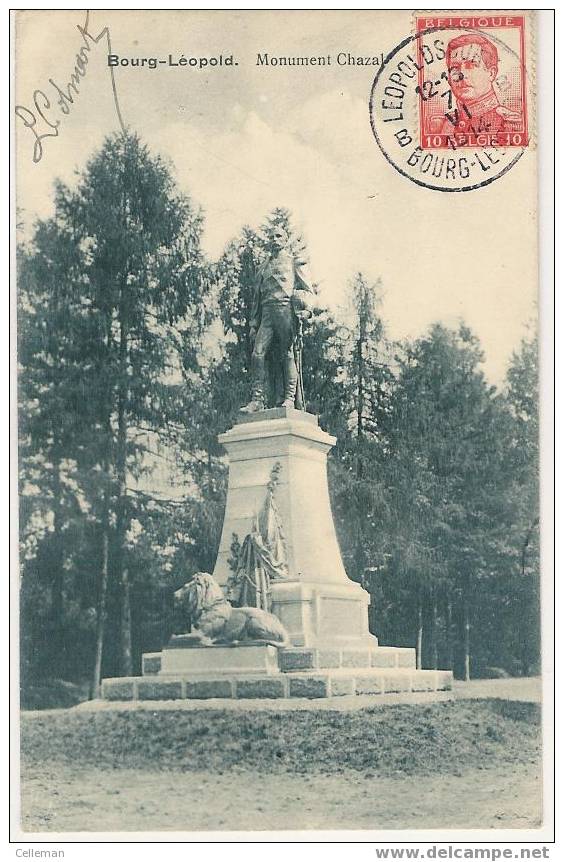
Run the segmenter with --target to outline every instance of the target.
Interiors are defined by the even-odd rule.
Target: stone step
[[[415,668],[416,662],[415,650],[411,648],[377,646],[372,648],[356,649],[347,648],[337,649],[305,648],[290,648],[279,650],[278,659],[280,670],[284,672],[292,672],[302,670],[342,668]]]
[[[306,670],[322,670],[342,668],[415,668],[416,662],[415,649],[409,648],[377,646],[372,648],[358,649],[343,648],[335,649],[307,648],[303,647],[282,649],[278,650],[278,665],[281,671],[285,673]],[[142,660],[142,676],[159,674],[162,666],[162,652],[144,653]]]
[[[101,698],[112,701],[231,698],[324,698],[350,695],[383,694],[395,692],[422,692],[449,691],[452,686],[452,675],[451,671],[417,670],[409,668],[368,668],[353,670],[343,668],[314,672],[296,671],[267,676],[230,677],[203,679],[174,678],[151,675],[144,677],[124,677],[103,680]]]

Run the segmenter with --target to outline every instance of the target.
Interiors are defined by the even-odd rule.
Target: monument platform
[[[151,653],[143,655],[143,676],[105,679],[102,688],[102,698],[108,701],[169,700],[227,698],[324,698],[357,695],[421,692],[444,692],[452,689],[452,673],[448,671],[415,669],[415,649],[394,647],[379,647],[368,649],[276,648],[269,645],[240,644],[235,646],[218,646],[183,649],[166,649],[161,653]]]

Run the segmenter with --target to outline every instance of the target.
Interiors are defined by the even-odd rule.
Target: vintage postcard
[[[540,564],[539,441],[538,95],[552,87],[539,70],[539,15],[526,10],[326,11],[21,10],[13,13],[14,256],[18,395],[19,554],[12,579],[19,635],[20,791],[13,805],[18,840],[197,840],[201,835],[327,833],[395,842],[448,835],[450,841],[548,841],[551,833],[550,763],[543,764],[541,696],[552,636],[541,624],[541,607],[551,608],[551,580]]]

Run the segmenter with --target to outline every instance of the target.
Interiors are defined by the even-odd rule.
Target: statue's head
[[[191,619],[196,623],[204,610],[219,600],[224,599],[224,595],[221,587],[215,580],[211,574],[204,572],[197,572],[186,584],[174,593],[175,601],[185,608]]]
[[[276,227],[273,234],[272,243],[275,251],[279,251],[287,245],[289,237],[287,232],[284,228],[280,227]]]

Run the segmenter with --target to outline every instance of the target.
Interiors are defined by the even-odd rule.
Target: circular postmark
[[[401,174],[420,186],[439,191],[454,192],[470,191],[488,185],[508,172],[522,156],[528,144],[527,87],[525,64],[525,16],[483,16],[476,18],[417,18],[416,33],[403,41],[386,57],[373,82],[369,105],[371,126],[376,141],[387,161]]]

